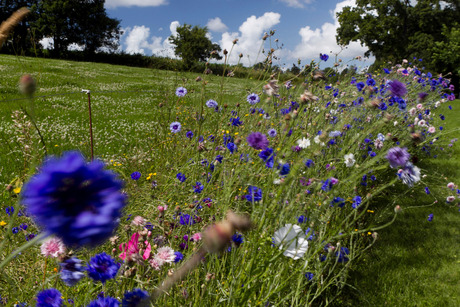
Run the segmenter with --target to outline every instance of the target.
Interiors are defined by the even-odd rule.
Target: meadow
[[[136,306],[134,297],[155,296],[154,306],[223,306],[389,305],[458,305],[458,260],[458,165],[458,101],[453,101],[448,81],[408,63],[390,66],[373,74],[351,72],[332,84],[311,62],[302,75],[286,83],[276,82],[278,76],[267,73],[259,79],[166,71],[99,64],[40,59],[1,55],[0,116],[0,183],[3,187],[0,234],[0,301],[5,304],[40,305],[44,296],[56,296],[54,306],[67,305],[86,306],[97,300],[111,307],[123,301],[123,306]],[[90,91],[95,157],[124,182],[121,192],[126,201],[110,222],[117,228],[102,245],[87,247],[90,235],[77,242],[63,233],[64,241],[75,243],[48,254],[41,243],[22,250],[10,260],[4,260],[22,245],[50,232],[47,225],[29,213],[31,184],[38,174],[51,170],[60,159],[71,159],[66,152],[78,150],[89,162],[91,154],[89,131],[88,96],[82,89]],[[253,227],[212,240],[220,221],[228,219],[228,209],[250,219]],[[158,298],[154,294],[165,279],[196,259],[193,268]],[[36,91],[27,97],[18,92],[18,82],[24,74],[31,74],[36,82]],[[96,257],[103,257],[113,270],[111,275],[103,267],[96,278],[92,272]],[[439,267],[435,280],[421,281]],[[79,259],[81,266],[68,266],[69,259]],[[69,232],[75,232],[71,217],[67,220]],[[76,188],[78,195],[90,182],[86,182]],[[45,156],[56,156],[42,167]],[[76,197],[83,202],[90,201],[81,195]]]

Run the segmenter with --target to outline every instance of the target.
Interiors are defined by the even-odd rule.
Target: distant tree
[[[289,72],[295,75],[298,75],[301,71],[301,69],[299,67],[294,64],[293,65],[290,69],[289,68],[287,72]]]
[[[66,51],[69,45],[73,44],[82,45],[86,52],[91,53],[95,52],[99,47],[104,47],[110,50],[115,50],[118,46],[119,37],[121,33],[120,26],[120,21],[107,16],[104,6],[105,0],[40,0],[34,7],[38,17],[33,23],[33,26],[41,36],[41,38],[50,37],[54,40],[53,47],[54,53],[58,55]]]
[[[193,26],[185,24],[176,28],[177,34],[169,36],[169,41],[174,45],[175,55],[179,57],[183,60],[185,67],[190,68],[195,62],[204,62],[211,58],[222,59],[222,57],[217,53],[221,51],[221,48],[218,44],[214,43],[207,37],[208,29],[205,27]]]
[[[344,7],[342,11],[337,14],[340,26],[337,30],[336,40],[341,45],[347,45],[351,42],[358,41],[369,49],[365,56],[374,55],[377,62],[391,61],[398,62],[405,58],[409,59],[413,57],[421,58],[425,61],[425,65],[431,61],[432,49],[437,42],[446,40],[442,33],[443,24],[450,28],[460,18],[460,0],[419,0],[413,5],[414,1],[406,0],[356,0],[356,7]]]

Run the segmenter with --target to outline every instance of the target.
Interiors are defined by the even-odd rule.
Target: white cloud
[[[320,53],[333,54],[340,52],[339,58],[352,58],[359,55],[363,55],[367,48],[361,46],[359,42],[352,42],[340,53],[341,47],[337,45],[335,35],[336,37],[336,31],[339,26],[338,20],[335,13],[342,11],[343,8],[347,6],[355,6],[355,0],[346,0],[338,3],[333,11],[330,11],[333,23],[327,22],[323,24],[320,28],[313,29],[308,26],[303,27],[299,30],[299,34],[301,37],[301,42],[295,47],[293,51],[287,51],[289,59],[298,59],[298,58],[309,61],[311,59],[315,59],[317,62]]]
[[[107,8],[126,7],[137,6],[142,7],[146,7],[166,5],[168,4],[168,0],[106,0],[105,4]]]
[[[224,32],[220,41],[220,45],[222,49],[226,49],[229,51],[234,47],[229,57],[229,62],[235,65],[238,61],[238,56],[241,52],[244,55],[240,62],[245,65],[252,65],[263,60],[263,55],[258,53],[263,42],[262,39],[264,32],[267,32],[280,22],[281,15],[278,13],[270,12],[266,12],[263,16],[259,17],[253,16],[249,17],[239,28],[239,32]],[[233,39],[238,39],[237,44],[233,46]]]
[[[169,42],[168,38],[169,36],[165,38],[156,36],[150,36],[150,28],[143,25],[141,26],[134,26],[133,28],[129,28],[123,29],[125,33],[121,39],[125,47],[124,50],[128,53],[133,54],[138,53],[146,55],[154,55],[166,57],[175,58],[173,45]],[[180,25],[178,21],[173,21],[170,26],[171,35],[177,35],[176,28]]]
[[[282,2],[286,3],[289,7],[300,8],[304,8],[305,6],[305,4],[310,4],[315,0],[279,0]]]
[[[225,32],[228,28],[222,21],[219,17],[218,17],[208,20],[207,27],[210,31],[217,32]]]

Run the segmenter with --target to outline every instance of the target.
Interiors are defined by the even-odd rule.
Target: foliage
[[[377,64],[382,64],[389,61],[393,63],[401,59],[410,59],[414,58],[423,60],[422,66],[438,71],[442,71],[449,66],[451,59],[446,57],[440,57],[432,61],[432,55],[438,48],[438,44],[449,44],[448,36],[443,35],[443,27],[453,28],[460,18],[460,5],[458,0],[419,0],[414,6],[412,1],[404,0],[356,0],[357,7],[346,7],[337,14],[340,26],[337,30],[337,42],[341,45],[347,45],[351,42],[357,41],[368,48],[365,56],[375,55]],[[458,73],[454,82],[458,84]]]
[[[221,47],[217,44],[212,42],[207,36],[208,30],[206,27],[193,26],[185,24],[176,28],[177,34],[169,36],[169,40],[174,46],[175,54],[182,59],[186,68],[190,68],[195,62],[205,62],[210,58],[223,59],[217,52],[221,51]]]

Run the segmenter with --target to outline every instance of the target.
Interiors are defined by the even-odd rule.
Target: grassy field
[[[280,84],[279,96],[269,96],[261,90],[268,80],[239,79],[217,76],[192,74],[107,65],[6,56],[0,56],[0,142],[0,185],[12,187],[2,194],[0,221],[6,221],[0,230],[4,244],[0,259],[26,241],[23,236],[6,234],[13,227],[25,222],[30,225],[25,234],[38,231],[28,218],[22,216],[8,226],[10,218],[5,210],[16,203],[20,187],[36,170],[43,156],[77,149],[89,158],[90,152],[88,98],[82,89],[91,90],[91,98],[95,156],[101,159],[126,182],[124,192],[130,197],[115,244],[108,243],[94,250],[76,250],[75,254],[87,262],[93,253],[104,251],[119,259],[118,243],[127,242],[133,232],[141,231],[130,223],[134,216],[141,215],[153,224],[154,249],[164,244],[182,252],[187,260],[202,244],[187,238],[205,230],[207,225],[222,219],[228,209],[248,214],[255,224],[253,230],[243,235],[243,243],[235,241],[226,253],[211,255],[159,302],[164,305],[295,306],[335,304],[357,306],[457,306],[459,301],[459,234],[460,214],[454,204],[445,204],[447,182],[460,182],[457,169],[460,164],[458,142],[449,147],[450,140],[459,136],[459,101],[447,102],[436,108],[433,102],[439,98],[433,93],[425,107],[431,110],[436,131],[418,144],[413,141],[406,122],[408,116],[395,107],[390,115],[368,107],[372,99],[367,93],[363,105],[355,103],[360,95],[348,80],[337,86],[323,81],[293,80],[293,88],[289,89]],[[104,285],[86,280],[71,288],[63,286],[58,274],[59,261],[41,256],[38,247],[33,247],[14,259],[0,278],[0,296],[32,304],[34,295],[43,288],[58,288],[66,299],[73,299],[83,306],[100,292],[121,298],[125,292],[137,286],[150,291],[181,263],[156,269],[149,265],[138,265],[125,262],[117,279]],[[422,180],[411,189],[399,180],[385,158],[388,149],[394,146],[408,147],[422,170]],[[298,224],[309,243],[307,251],[301,260],[285,256],[281,248],[273,248],[274,232],[289,223]],[[254,131],[265,133],[270,129],[277,129],[277,136],[268,139],[274,153],[272,166],[262,159],[260,150],[248,147],[247,136]],[[25,73],[31,73],[37,81],[37,92],[32,100],[18,94],[18,80]],[[374,243],[371,230],[391,220],[395,204],[403,208],[393,225],[378,231],[378,238]],[[296,103],[306,87],[319,97],[317,105]],[[246,201],[249,186],[263,189],[262,201]],[[382,150],[370,147],[378,133],[388,134]],[[351,169],[344,164],[344,154],[355,153],[356,163]],[[261,98],[259,105],[249,105],[245,97],[256,92]],[[170,123],[179,121],[183,127],[181,133],[171,133]],[[186,87],[189,93],[181,99],[175,95],[176,87]],[[210,98],[217,101],[220,109],[207,108],[205,104]],[[415,81],[409,88],[413,97],[422,89]],[[193,225],[178,223],[186,215],[195,220]],[[431,204],[436,198],[439,202],[429,208],[408,208]],[[142,174],[140,180],[132,180],[131,174],[137,171]],[[187,175],[185,183],[178,180],[178,172]],[[425,183],[433,191],[428,197],[424,191]],[[244,124],[231,125],[237,115]],[[424,155],[421,146],[428,147],[432,155]],[[44,150],[35,125],[47,146]],[[236,145],[237,151],[231,153],[229,143]],[[426,220],[431,212],[435,215],[432,223]],[[416,98],[410,98],[408,104],[416,105]],[[185,136],[188,131],[193,131],[193,139]],[[440,114],[447,116],[445,122],[439,119]],[[430,141],[432,137],[440,137],[436,143]],[[355,75],[365,82],[367,77]]]

